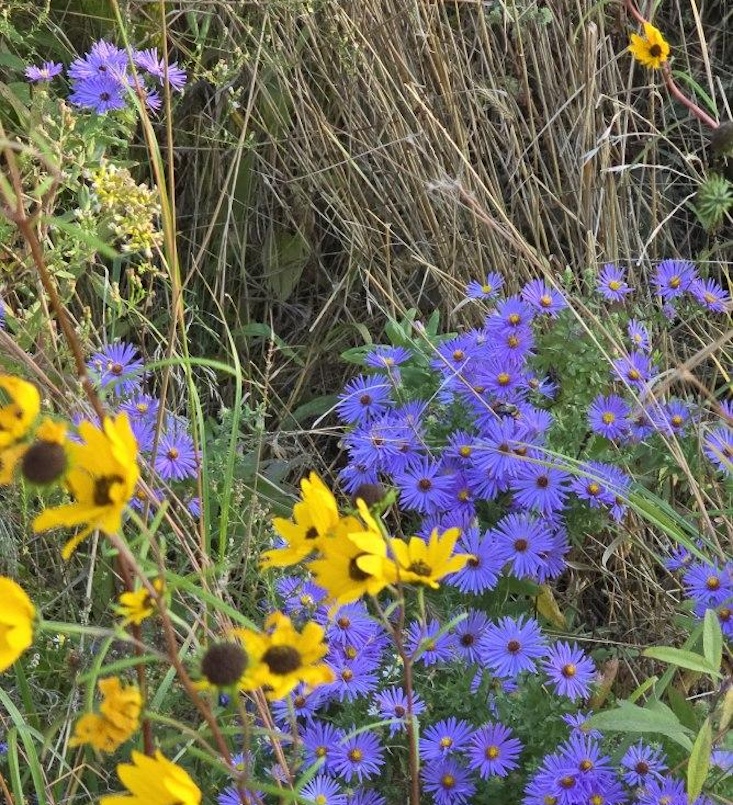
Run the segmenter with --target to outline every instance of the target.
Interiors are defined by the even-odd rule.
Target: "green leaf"
[[[689,801],[693,801],[700,795],[710,767],[710,758],[712,746],[712,726],[708,717],[701,728],[695,740],[689,759],[687,773],[687,790]]]
[[[261,258],[265,277],[272,291],[280,302],[287,300],[300,280],[303,270],[311,257],[311,247],[309,241],[300,231],[292,232],[277,230],[273,223],[268,230],[264,240]]]
[[[685,669],[707,674],[721,679],[721,675],[717,668],[711,664],[708,660],[693,652],[675,648],[661,646],[663,647],[652,647],[647,649],[643,652],[643,656],[658,660]]]
[[[670,709],[658,702],[652,707],[643,708],[630,702],[622,701],[617,709],[604,711],[591,716],[587,721],[588,725],[603,731],[630,733],[655,733],[664,735],[690,751],[692,747],[692,742],[688,736],[690,730],[686,729]]]
[[[709,664],[717,669],[720,669],[722,658],[723,637],[719,619],[716,612],[711,609],[707,609],[705,613],[703,628],[703,647],[704,655]]]
[[[670,706],[673,711],[683,725],[693,731],[697,730],[699,726],[699,719],[693,706],[681,692],[673,686],[669,686],[666,691],[666,696]]]

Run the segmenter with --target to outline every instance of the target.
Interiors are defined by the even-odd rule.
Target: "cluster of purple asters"
[[[537,328],[546,328],[568,305],[560,292],[542,281],[530,281],[516,297],[500,298],[501,278],[490,273],[484,282],[469,285],[468,295],[489,301],[492,306],[481,327],[447,339],[428,355],[416,348],[379,346],[368,354],[364,364],[374,371],[354,378],[347,385],[335,408],[339,416],[351,429],[344,439],[350,458],[340,477],[344,489],[352,494],[364,484],[387,483],[398,490],[401,509],[414,514],[422,523],[419,533],[426,538],[434,528],[461,527],[460,550],[475,557],[464,569],[445,580],[465,593],[480,594],[495,587],[502,573],[543,583],[562,574],[569,545],[563,515],[573,497],[622,519],[632,481],[619,469],[600,462],[581,463],[571,469],[546,448],[554,417],[542,404],[555,396],[554,383],[532,370]],[[400,371],[407,363],[424,363],[436,382],[428,400],[410,399]],[[506,514],[488,531],[477,526],[480,506],[502,500]],[[461,426],[446,429],[441,423],[458,422]]]
[[[127,414],[141,454],[151,461],[157,477],[166,482],[183,481],[195,478],[198,472],[198,455],[184,418],[165,412],[162,431],[156,440],[160,400],[144,391],[144,382],[147,375],[144,364],[137,349],[133,345],[122,342],[115,342],[93,354],[87,364],[87,370],[98,391],[106,397],[118,412]],[[198,501],[192,497],[187,503],[192,514],[197,517]],[[145,502],[134,498],[133,505],[139,508]],[[153,492],[161,497],[163,493]]]
[[[182,91],[187,79],[185,71],[175,62],[169,63],[159,56],[157,48],[127,51],[101,39],[92,45],[88,53],[72,62],[67,71],[70,82],[69,102],[77,106],[100,114],[125,108],[130,102],[132,94],[139,90],[147,107],[153,111],[158,111],[162,104],[160,88],[167,86],[176,91]],[[26,78],[35,83],[48,82],[63,72],[63,64],[45,61],[41,66],[29,66],[25,72]]]

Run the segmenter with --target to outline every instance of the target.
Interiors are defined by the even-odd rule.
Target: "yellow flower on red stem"
[[[36,387],[32,384],[17,377],[8,375],[0,375],[0,450],[14,444],[25,437],[33,425],[40,412],[40,396]]]
[[[653,69],[659,69],[663,63],[667,61],[670,51],[670,47],[659,30],[646,21],[643,25],[644,35],[631,34],[631,43],[628,49],[632,56],[644,66]]]
[[[33,640],[33,624],[35,617],[35,607],[25,591],[12,579],[0,576],[0,672],[4,671],[12,665],[31,644]]]
[[[124,795],[110,795],[101,797],[99,805],[200,805],[202,795],[200,790],[185,770],[165,757],[158,749],[153,758],[136,751],[132,751],[132,764],[118,764],[117,769],[118,776],[130,794]]]
[[[259,632],[247,629],[238,629],[233,632],[241,642],[247,654],[248,662],[239,684],[242,690],[252,691],[262,687],[269,700],[283,699],[301,682],[311,688],[334,681],[335,677],[331,668],[322,661],[328,650],[324,640],[325,630],[314,622],[307,622],[300,633],[294,627],[290,619],[279,611],[269,616],[265,622],[265,631]]]
[[[472,557],[472,554],[453,554],[456,542],[462,531],[458,528],[451,528],[439,536],[437,529],[434,529],[427,543],[418,536],[410,537],[409,543],[396,539],[389,539],[389,546],[395,558],[400,581],[404,583],[420,583],[435,589],[439,587],[438,581],[446,575],[461,570]]]
[[[139,689],[135,685],[123,686],[118,676],[98,680],[98,687],[104,698],[97,713],[87,713],[76,722],[74,734],[69,742],[70,747],[87,744],[99,751],[110,753],[115,751],[136,732],[139,727],[142,699]]]
[[[137,443],[125,413],[114,417],[105,417],[102,429],[87,421],[80,423],[78,431],[84,443],[69,442],[67,449],[70,467],[65,478],[65,485],[75,502],[45,510],[34,519],[33,527],[36,532],[58,527],[86,526],[77,535],[66,543],[62,550],[62,558],[68,559],[82,540],[96,528],[108,535],[117,533],[121,527],[123,511],[133,494],[140,474],[137,462]]]

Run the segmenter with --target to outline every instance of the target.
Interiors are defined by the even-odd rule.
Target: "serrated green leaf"
[[[717,669],[720,669],[722,658],[723,637],[719,619],[716,612],[710,609],[706,609],[703,625],[703,649],[705,658],[710,665]]]
[[[694,801],[700,794],[708,774],[710,766],[710,758],[712,747],[712,727],[709,718],[706,719],[695,740],[689,759],[687,773],[687,790],[689,801]]]
[[[675,648],[661,646],[663,647],[652,647],[647,649],[643,652],[643,656],[658,660],[685,669],[707,674],[721,679],[721,673],[703,657],[693,652]]]
[[[603,731],[630,733],[654,733],[664,735],[679,744],[689,752],[692,748],[692,742],[688,736],[690,731],[683,726],[679,720],[669,708],[656,709],[644,708],[623,700],[617,709],[604,711],[591,716],[587,721],[588,725]]]

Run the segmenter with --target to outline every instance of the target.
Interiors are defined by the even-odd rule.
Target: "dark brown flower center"
[[[268,667],[273,674],[284,676],[295,671],[302,666],[302,658],[300,652],[292,646],[279,645],[268,648],[261,659]]]
[[[521,649],[521,645],[518,640],[512,639],[507,643],[507,649],[510,653],[515,654]]]
[[[419,559],[418,561],[411,563],[407,570],[417,575],[423,577],[429,577],[432,572],[432,568],[423,561]]]
[[[95,481],[93,499],[94,504],[100,507],[112,505],[114,502],[110,496],[110,490],[114,485],[123,483],[123,478],[118,475],[104,476],[99,478]]]
[[[372,575],[364,571],[357,565],[357,559],[367,555],[366,553],[361,553],[349,561],[348,574],[350,579],[356,582],[364,582],[370,578]]]

